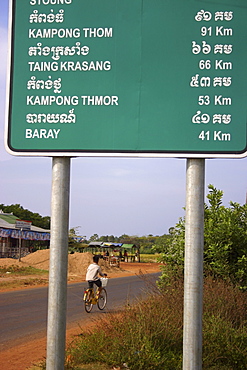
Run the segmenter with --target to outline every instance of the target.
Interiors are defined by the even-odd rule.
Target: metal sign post
[[[19,241],[19,263],[21,260],[21,255],[22,241],[21,237],[22,229],[23,228],[20,228]]]
[[[22,231],[25,230],[30,230],[32,222],[28,221],[22,220],[17,219],[15,224],[15,228],[20,230],[19,235],[19,262],[21,261],[21,257],[22,241]]]
[[[64,370],[65,337],[66,339],[66,319],[67,297],[67,275],[68,253],[69,203],[70,181],[70,158],[66,157],[53,157],[53,164],[52,190],[51,205],[51,231],[50,254],[49,279],[48,313],[47,334],[47,355],[46,370]]]
[[[203,296],[203,258],[204,236],[204,194],[205,172],[205,159],[187,159],[187,176],[186,199],[185,248],[184,297],[184,322],[183,345],[183,370],[200,370],[202,367],[202,318]]]

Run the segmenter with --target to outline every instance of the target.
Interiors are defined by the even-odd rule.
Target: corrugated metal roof
[[[103,246],[110,247],[121,247],[122,245],[122,243],[115,243],[109,242],[105,242],[104,241]]]
[[[134,245],[136,244],[126,244],[120,243],[102,242],[90,242],[88,246],[89,247],[94,247],[117,248],[121,247],[121,249],[127,249],[138,248]]]
[[[91,242],[90,241],[89,246],[99,246],[99,247],[103,245],[103,242]]]
[[[5,228],[13,228],[13,226],[14,225],[10,224],[4,220],[0,218],[0,227]]]
[[[15,224],[17,217],[12,214],[10,214],[0,213],[0,219],[4,220],[5,221],[10,224]]]
[[[11,229],[15,229],[15,223],[18,218],[12,214],[8,214],[0,213],[0,227],[5,228]],[[41,228],[33,225],[31,225],[31,231],[40,232],[50,232],[50,230]]]
[[[122,244],[122,248],[125,249],[133,249],[131,248],[136,247],[135,244]]]

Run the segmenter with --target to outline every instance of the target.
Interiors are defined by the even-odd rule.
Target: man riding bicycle
[[[98,278],[98,274],[103,277],[105,277],[108,275],[104,273],[103,273],[100,266],[98,265],[100,256],[96,255],[94,255],[93,258],[93,263],[91,263],[88,267],[86,275],[86,281],[88,281],[89,288],[92,289],[93,289],[93,283],[94,285],[95,283],[99,290],[99,294],[101,292],[102,288],[102,283],[99,277]]]

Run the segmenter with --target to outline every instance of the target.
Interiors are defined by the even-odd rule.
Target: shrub
[[[22,267],[24,266],[13,265],[15,264],[8,266],[5,265],[0,267],[0,273],[10,273],[16,275],[27,275],[38,274],[42,273],[46,274],[49,272],[46,270],[42,270],[31,267],[33,266]]]
[[[128,306],[123,313],[116,315],[108,315],[106,319],[101,320],[97,325],[97,329],[87,332],[83,332],[81,336],[74,341],[68,352],[73,359],[74,366],[83,363],[89,363],[97,361],[111,365],[121,366],[126,363],[129,368],[134,370],[141,369],[150,370],[155,369],[159,370],[168,369],[180,369],[182,361],[182,289],[176,290],[169,286],[164,294],[160,292],[148,297],[146,300],[140,301],[134,306]],[[174,307],[180,307],[177,311]]]
[[[210,205],[205,204],[204,221],[204,270],[206,275],[228,280],[237,285],[243,290],[247,290],[247,204],[239,205],[238,203],[230,202],[230,207],[226,207],[222,205],[223,191],[217,189],[212,185],[208,185],[209,193],[207,197]],[[163,246],[159,248],[161,252],[160,261],[166,264],[163,270],[165,280],[173,270],[173,275],[183,272],[184,260],[185,238],[185,217],[178,220],[180,221],[170,231],[171,236]]]
[[[164,287],[162,291],[157,289],[153,290],[152,294],[148,296],[146,300],[140,301],[134,306],[128,306],[124,312],[116,315],[109,314],[98,322],[93,330],[82,332],[81,336],[74,340],[68,349],[69,362],[66,369],[80,369],[80,364],[103,363],[109,366],[117,366],[122,369],[141,370],[171,370],[182,369],[182,351],[183,293],[183,280],[177,280],[172,284]],[[211,277],[205,278],[204,301],[203,330],[203,369],[232,369],[236,370],[246,369],[247,357],[247,294],[234,287],[231,283],[227,283],[219,279],[215,280]]]
[[[246,292],[242,292],[231,284],[219,279],[216,280],[209,277],[205,283],[204,305],[203,336],[203,359],[204,369],[246,369],[247,357],[247,296]]]

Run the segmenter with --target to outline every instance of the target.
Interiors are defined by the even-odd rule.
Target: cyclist
[[[92,289],[93,289],[93,283],[94,285],[95,283],[99,290],[99,294],[101,292],[102,288],[102,283],[98,275],[99,275],[106,278],[107,274],[103,273],[100,266],[99,265],[99,260],[100,256],[98,255],[94,255],[93,258],[93,263],[91,263],[88,267],[86,275],[86,281],[88,281],[89,288]]]

